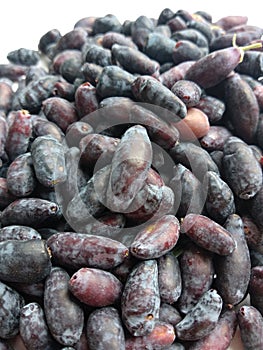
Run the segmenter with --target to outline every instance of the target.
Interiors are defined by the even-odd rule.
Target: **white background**
[[[259,1],[232,1],[218,0],[214,1],[194,0],[187,1],[175,0],[150,0],[131,0],[125,1],[117,0],[46,0],[42,1],[14,0],[1,1],[0,18],[0,63],[7,63],[6,57],[7,53],[15,49],[22,47],[33,49],[37,49],[39,38],[44,34],[51,29],[57,29],[63,34],[71,30],[76,22],[83,17],[92,16],[102,16],[111,13],[117,16],[121,23],[127,19],[134,20],[141,15],[157,18],[162,10],[167,7],[175,12],[180,9],[184,9],[190,12],[194,12],[198,10],[203,10],[210,13],[215,21],[224,16],[229,15],[246,15],[249,19],[249,23],[254,25],[263,26],[262,13]]]

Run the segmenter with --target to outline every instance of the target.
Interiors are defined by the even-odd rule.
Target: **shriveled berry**
[[[7,58],[11,63],[21,65],[27,66],[36,65],[40,59],[39,53],[37,51],[25,48],[21,48],[10,52],[7,54]]]

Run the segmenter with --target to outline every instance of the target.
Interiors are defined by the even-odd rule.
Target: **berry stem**
[[[251,50],[254,49],[261,48],[262,46],[262,42],[259,42],[244,46],[238,46],[236,42],[237,35],[235,32],[233,36],[232,43],[233,47],[239,48],[240,50],[241,56],[239,62],[240,64],[243,60],[245,51]]]

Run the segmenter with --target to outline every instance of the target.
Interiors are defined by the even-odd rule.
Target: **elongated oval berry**
[[[140,259],[150,259],[157,258],[165,254],[172,249],[173,249],[177,242],[179,237],[179,229],[180,225],[178,219],[173,215],[164,215],[159,219],[153,222],[148,225],[137,234],[135,238],[130,247],[131,253],[136,257]]]
[[[86,185],[87,181],[87,176],[79,166],[79,162],[80,154],[78,147],[70,147],[65,153],[65,161],[66,171],[67,177],[65,181],[56,185],[55,190],[56,196],[56,200],[59,204],[62,209],[66,208],[70,200],[72,200],[82,187]]]
[[[36,65],[38,62],[40,58],[39,54],[37,51],[25,48],[21,48],[8,52],[7,57],[7,58],[10,62],[15,64],[27,66]]]
[[[220,175],[212,171],[208,171],[205,175],[204,182],[207,187],[207,191],[206,195],[205,204],[206,211],[210,218],[214,220],[220,224],[224,223],[227,217],[235,212],[235,206],[234,195],[232,191],[226,182],[222,179]]]
[[[179,64],[183,62],[190,61],[196,61],[202,57],[204,56],[204,52],[201,50],[203,49],[193,42],[188,40],[182,40],[184,39],[177,41],[174,47],[172,55],[173,61],[176,65],[175,67]]]
[[[224,155],[222,161],[223,161],[224,177],[229,186],[233,191],[235,195],[242,199],[247,200],[254,197],[260,190],[262,186],[262,171],[261,167],[252,150],[245,142],[234,136],[230,136],[226,142],[223,149]]]
[[[147,177],[148,171],[151,165],[152,157],[152,148],[146,129],[140,125],[136,125],[131,127],[126,131],[117,147],[112,160],[111,172],[107,192],[107,205],[112,211],[122,212],[126,210],[131,203],[135,196],[143,186]]]
[[[178,259],[170,252],[160,257],[157,261],[158,263],[158,279],[159,287],[161,302],[163,303],[172,304],[176,302],[180,296],[182,291],[182,280],[180,268]]]
[[[60,72],[60,70],[64,63],[68,61],[70,62],[71,59],[76,60],[76,61],[81,59],[81,52],[78,50],[67,49],[59,53],[55,52],[53,53],[54,55],[52,58],[52,69],[54,72],[59,74]],[[53,83],[56,84],[56,83],[61,80],[57,80],[57,81]],[[48,98],[49,96],[45,97]]]
[[[129,122],[129,117],[132,106],[136,103],[129,97],[117,96],[113,96],[111,97],[106,97],[100,102],[99,107],[105,109],[98,111],[103,113],[103,122],[102,124],[109,128],[115,125],[124,124],[124,125]],[[94,119],[92,116],[88,116],[84,119],[88,122],[90,121],[94,124],[94,128],[98,133],[106,129],[101,127],[98,123],[96,113],[94,113]],[[123,129],[126,130],[127,126]]]
[[[185,80],[192,80],[200,86],[205,89],[216,85],[225,79],[237,66],[242,59],[243,53],[251,46],[245,47],[240,47],[234,46],[223,49],[218,50],[211,53],[202,57],[193,64],[188,70],[185,76]],[[213,72],[213,74],[210,73]]]
[[[0,241],[11,240],[24,240],[37,239],[41,239],[41,234],[37,231],[31,227],[27,226],[19,225],[9,225],[11,226],[6,226],[0,229]]]
[[[0,243],[0,276],[1,280],[6,281],[26,283],[34,283],[42,280],[49,275],[51,268],[51,261],[48,249],[44,241],[40,239],[33,239],[31,240],[8,240]]]
[[[150,139],[155,143],[161,147],[168,150],[178,142],[179,137],[179,133],[177,129],[166,122],[161,118],[162,114],[162,109],[157,106],[151,106],[151,110],[150,110],[139,104],[134,104],[130,109],[129,118],[129,122],[139,124],[145,127]]]
[[[133,82],[134,82],[135,78],[132,74],[117,66],[110,65],[110,66],[103,67],[103,69],[98,78],[96,87],[98,95],[104,98],[112,96],[117,96],[132,97],[132,93],[131,88]]]
[[[87,33],[84,29],[80,27],[80,28],[77,27],[64,34],[64,35],[60,37],[56,43],[56,52],[60,52],[67,49],[71,49],[80,50],[85,42],[86,37]]]
[[[94,310],[89,316],[87,322],[86,331],[88,342],[88,346],[90,350],[106,350],[110,349],[115,350],[125,350],[125,338],[124,331],[120,316],[117,310],[113,307],[104,307],[99,309]]]
[[[162,117],[166,120],[175,122],[185,117],[187,113],[187,109],[185,105],[180,98],[179,98],[174,94],[166,87],[161,83],[154,78],[149,76],[140,76],[136,78],[132,85],[132,91],[134,96],[138,101],[160,106],[171,113],[164,113]]]
[[[183,79],[183,75],[181,71],[176,67],[178,66],[172,66],[171,68],[167,70],[160,74],[159,81],[165,86],[169,89],[178,81],[182,79]],[[194,64],[194,61],[190,61],[193,62]]]
[[[182,289],[180,297],[178,301],[178,308],[183,314],[187,314],[198,301],[201,296],[211,288],[213,280],[214,275],[214,271],[213,254],[210,252],[192,243],[185,248],[182,254],[179,258],[180,269],[181,273],[182,285]]]
[[[72,103],[63,98],[54,96],[56,97],[50,97],[46,99],[42,102],[42,109],[44,113],[48,120],[54,123],[60,127],[63,132],[65,132],[68,126],[74,122],[78,121],[78,116],[76,108]]]
[[[54,84],[53,95],[56,96],[63,98],[64,98],[69,101],[72,102],[74,101],[75,87],[73,84],[66,81],[62,81],[64,82],[58,82]]]
[[[231,234],[223,227],[211,219],[203,215],[199,214],[189,214],[185,216],[185,217],[181,226],[181,230],[192,240],[198,245],[205,249],[220,255],[227,255],[233,252],[235,248],[235,242]]]
[[[216,25],[222,28],[226,31],[231,30],[231,28],[235,28],[236,26],[243,25],[247,24],[248,20],[248,17],[246,16],[228,15],[222,17],[215,22],[215,26]]]
[[[128,255],[129,251],[127,247],[121,243],[112,239],[106,237],[72,232],[62,232],[53,235],[47,239],[47,244],[51,252],[53,259],[61,265],[64,266],[78,269],[85,266],[94,267],[104,269],[110,269],[122,263]]]
[[[128,337],[125,342],[125,350],[131,350],[148,349],[146,348],[155,349],[170,349],[170,345],[172,345],[176,337],[175,333],[174,328],[171,324],[158,320],[155,325],[152,331],[148,334],[141,336],[136,336]]]
[[[111,305],[116,303],[119,299],[121,295],[122,289],[122,283],[110,272],[99,269],[91,268],[82,268],[75,272],[72,276],[69,282],[69,288],[72,294],[78,299],[82,302],[90,306],[97,307],[102,307]]]
[[[226,304],[230,304],[235,305],[241,302],[245,296],[248,288],[250,277],[251,265],[249,252],[244,232],[243,223],[241,217],[236,214],[232,214],[227,219],[224,225],[228,232],[230,232],[235,242],[236,246],[232,253],[224,257],[215,256],[215,268],[216,272],[215,287],[220,294]],[[241,265],[243,269],[239,269]]]
[[[28,349],[35,350],[53,350],[57,348],[54,340],[51,335],[46,322],[44,311],[40,304],[36,302],[30,302],[21,308],[21,311],[19,325],[19,332],[24,344]]]
[[[31,153],[27,151],[27,153],[22,154],[15,158],[8,168],[7,173],[7,180],[8,190],[14,195],[18,197],[22,197],[29,196],[34,190],[36,186],[36,177],[34,171]]]
[[[224,91],[226,107],[226,112],[233,126],[236,135],[242,138],[246,142],[253,143],[256,135],[259,116],[260,111],[257,99],[252,89],[246,81],[237,73],[236,73],[228,77],[224,82]]]
[[[128,277],[127,281],[126,281],[121,299],[122,320],[130,333],[134,336],[142,336],[152,331],[159,316],[160,298],[158,284],[158,269],[156,260],[146,260],[135,266]]]
[[[260,312],[255,307],[247,305],[242,305],[239,309],[237,314],[240,333],[243,345],[244,345],[245,349],[250,350],[254,350],[263,348],[263,318]]]
[[[48,327],[53,337],[61,344],[65,346],[72,346],[80,339],[84,325],[84,313],[81,307],[72,297],[68,288],[70,277],[66,271],[59,267],[53,267],[50,274],[45,281],[44,300],[44,310]]]
[[[21,90],[17,97],[19,103],[22,108],[27,110],[31,113],[38,113],[41,109],[43,101],[51,96],[54,88],[54,84],[62,79],[59,75],[52,75],[51,73],[40,77],[31,81],[24,87]]]
[[[187,26],[187,28],[179,30],[174,33],[173,32],[172,38],[177,41],[184,40],[189,40],[193,42],[201,48],[204,49],[206,49],[208,45],[208,41],[206,37],[201,31],[194,28],[191,28]],[[189,18],[189,23],[193,20]]]
[[[61,217],[61,213],[57,204],[48,200],[43,199],[39,198],[23,198],[15,200],[11,203],[4,209],[2,213],[1,220],[3,226],[14,225],[22,225],[34,227],[34,228],[42,226],[52,222],[57,222],[60,217]]]
[[[57,184],[66,180],[66,174],[65,159],[64,150],[62,144],[58,142],[55,138],[49,135],[40,136],[35,139],[31,146],[31,154],[33,162],[33,166],[35,171],[36,176],[39,182],[45,186],[51,188]],[[50,153],[50,149],[52,149],[52,153]]]
[[[85,81],[90,83],[91,85],[96,86],[98,81],[98,77],[99,77],[103,69],[104,68],[99,65],[95,64],[96,63],[85,62],[81,67],[81,72],[83,76]]]
[[[107,67],[111,65],[112,65],[112,55],[111,50],[104,48],[101,46],[95,44],[91,44],[86,47],[86,49],[82,49],[85,62],[87,62],[94,63],[103,67]]]
[[[23,297],[14,289],[10,287],[4,283],[0,282],[0,298],[1,302],[0,315],[0,337],[3,339],[8,339],[12,338],[19,333],[19,324],[20,312],[21,308],[25,305],[25,301]]]
[[[23,154],[27,151],[29,146],[29,142],[32,132],[32,127],[31,114],[26,110],[17,110],[15,114],[14,120],[10,127],[9,127],[5,145],[5,149],[10,160],[14,160],[17,156]]]
[[[160,66],[159,63],[151,59],[145,54],[136,49],[127,46],[123,46],[116,44],[111,47],[113,57],[125,70],[131,73],[135,73],[143,75],[149,75],[149,76],[154,74],[158,71]]]
[[[170,39],[171,33],[169,26],[165,25],[166,26],[158,26],[156,27],[154,32],[153,33],[149,33],[147,37],[145,46],[144,46],[143,50],[147,56],[157,61],[161,64],[168,63],[172,62],[172,54],[175,44],[174,40]]]
[[[219,318],[222,308],[223,303],[222,299],[215,289],[210,289],[201,296],[197,303],[185,316],[175,327],[177,337],[181,340],[197,340],[207,335],[215,328]]]
[[[89,114],[98,109],[99,105],[99,102],[97,94],[96,89],[91,83],[87,82],[85,82],[78,86],[78,87],[75,92],[75,104],[79,118]]]

